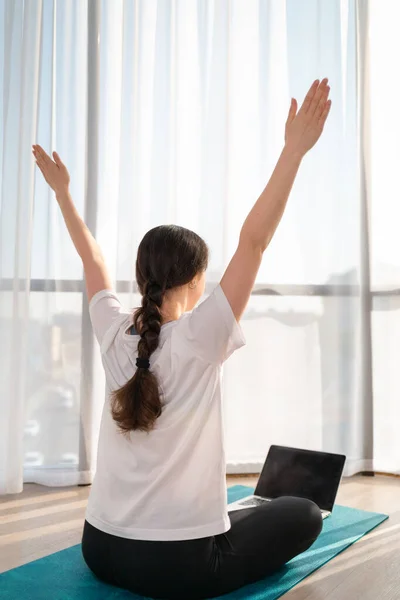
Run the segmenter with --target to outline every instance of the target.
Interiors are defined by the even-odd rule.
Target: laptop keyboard
[[[269,499],[256,497],[252,497],[242,501],[240,503],[241,506],[257,506],[262,505],[266,502],[270,502],[271,500]]]

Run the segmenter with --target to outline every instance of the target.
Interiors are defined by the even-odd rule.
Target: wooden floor
[[[306,579],[284,596],[285,600],[400,600],[400,479],[385,476],[365,477],[358,476],[344,480],[339,491],[338,503],[362,509],[390,514],[389,520]],[[90,487],[53,489],[27,484],[22,494],[0,498],[0,572],[4,571],[78,543],[80,539],[86,503]],[[256,479],[252,477],[235,477],[229,476],[228,485],[240,484],[255,485]]]

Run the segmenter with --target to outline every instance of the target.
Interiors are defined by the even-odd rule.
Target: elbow
[[[262,255],[265,251],[269,244],[271,239],[264,236],[259,236],[254,233],[243,227],[240,234],[239,243],[241,245],[251,248],[253,252]]]
[[[105,263],[104,258],[100,250],[92,251],[85,251],[79,253],[85,270],[90,269],[102,268]]]

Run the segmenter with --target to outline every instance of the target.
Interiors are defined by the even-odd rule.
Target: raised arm
[[[46,181],[54,191],[70,236],[78,253],[82,260],[85,274],[87,293],[89,302],[96,293],[104,289],[111,289],[111,281],[99,246],[91,233],[79,215],[75,207],[69,191],[70,178],[67,169],[56,152],[53,153],[54,161],[40,146],[36,145],[33,148],[33,154],[40,169]]]
[[[315,144],[321,135],[330,110],[331,102],[328,98],[330,89],[328,85],[328,80],[324,79],[321,83],[317,81],[312,85],[299,111],[297,113],[297,102],[292,100],[285,132],[285,145],[274,171],[267,185],[245,220],[240,235],[238,247],[221,281],[221,286],[237,320],[240,319],[247,305],[261,262],[263,254],[270,242],[281,219],[292,187],[303,157]]]

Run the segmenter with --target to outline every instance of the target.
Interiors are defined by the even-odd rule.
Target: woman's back
[[[92,525],[108,533],[133,539],[156,540],[179,540],[199,538],[224,532],[230,528],[226,509],[225,458],[223,443],[221,396],[221,365],[232,352],[244,343],[242,334],[222,289],[219,285],[210,296],[194,311],[162,326],[158,346],[151,356],[151,370],[156,376],[160,386],[163,409],[151,432],[135,431],[125,434],[119,430],[110,411],[112,392],[124,385],[134,375],[139,336],[130,334],[132,314],[123,311],[116,296],[111,291],[102,291],[95,295],[90,304],[90,313],[94,329],[99,341],[106,377],[106,401],[103,413],[99,444],[97,471],[88,506],[87,519]]]

